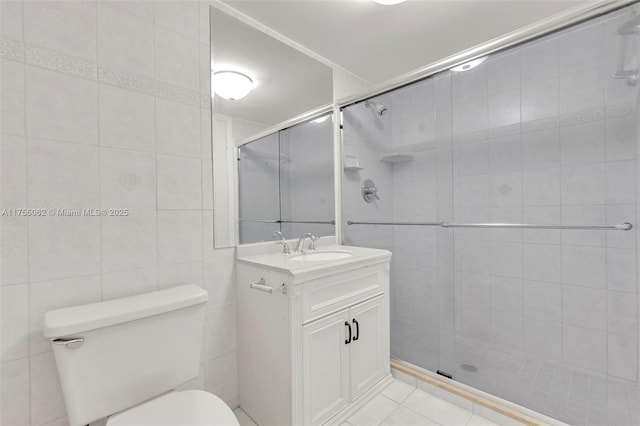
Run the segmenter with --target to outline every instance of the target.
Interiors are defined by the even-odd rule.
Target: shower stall
[[[452,376],[457,381],[571,424],[625,425],[640,424],[640,393],[638,387],[638,296],[637,262],[639,109],[637,83],[640,65],[638,18],[640,8],[635,4],[454,68],[342,109],[344,168],[342,194],[344,240],[346,244],[383,248],[393,251],[391,290],[391,356],[416,368]]]

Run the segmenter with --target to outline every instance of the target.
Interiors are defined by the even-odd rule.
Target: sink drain
[[[478,368],[472,365],[468,364],[462,364],[461,367],[463,370],[469,372],[474,373],[478,371]]]

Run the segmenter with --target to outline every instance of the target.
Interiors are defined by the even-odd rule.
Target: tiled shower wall
[[[204,360],[199,378],[189,385],[214,392],[232,406],[237,406],[235,299],[233,284],[233,249],[214,250],[210,118],[209,22],[207,2],[187,1],[69,1],[25,2],[1,1],[1,7],[2,208],[50,208],[69,209],[96,208],[131,209],[128,217],[2,217],[2,336],[1,349],[2,385],[1,424],[6,425],[65,424],[65,410],[50,346],[41,333],[43,314],[50,309],[119,297],[187,283],[196,283],[209,291]]]
[[[634,15],[627,9],[491,57],[484,64],[468,72],[452,73],[453,168],[454,219],[458,222],[558,223],[566,225],[612,224],[624,221],[637,222],[637,87],[624,79],[614,79],[622,37],[617,34],[618,27]],[[456,332],[462,348],[466,338],[470,343],[485,342],[509,352],[522,352],[596,374],[636,382],[638,369],[638,301],[636,231],[532,230],[483,230],[455,229]],[[625,67],[638,67],[638,36],[628,37],[627,49],[623,53]],[[464,356],[464,350],[457,350],[457,361],[474,365],[474,355]]]
[[[637,203],[638,88],[623,79],[614,79],[621,37],[617,33],[618,27],[638,13],[637,5],[491,56],[477,68],[462,73],[447,72],[375,99],[389,108],[384,116],[375,116],[362,102],[344,110],[345,151],[358,156],[365,169],[345,172],[344,203],[346,220],[490,223],[540,223],[573,225],[612,224],[627,220],[638,226]],[[345,240],[351,244],[386,245],[394,251],[392,283],[392,355],[426,368],[446,370],[461,381],[491,392],[507,362],[537,359],[582,374],[624,382],[638,381],[638,330],[637,231],[436,229],[424,227],[346,226]],[[506,398],[529,404],[542,411],[551,388],[517,384],[513,375],[505,379],[522,388],[499,393]],[[361,181],[373,175],[379,184],[381,200],[366,205],[358,194]],[[638,67],[638,36],[631,36],[623,55],[626,69]],[[385,153],[411,153],[411,161],[389,164],[378,160]],[[550,415],[565,415],[566,391],[555,402],[562,405]],[[586,408],[578,400],[567,403],[585,418]],[[461,368],[462,363],[478,368],[475,373]]]
[[[379,154],[390,144],[391,138],[390,128],[373,109],[367,108],[362,103],[343,110],[343,133],[344,155],[358,160],[359,168],[348,168],[344,170],[342,193],[343,220],[364,221],[374,220],[381,221],[392,221],[393,213],[392,195],[393,171],[391,164],[380,161]],[[392,249],[393,231],[390,227],[345,226],[344,244],[390,249]],[[361,184],[366,179],[371,179],[376,185],[380,199],[371,203],[367,203],[363,200],[361,192]],[[389,105],[390,99],[386,96],[382,96],[376,100],[381,104]]]

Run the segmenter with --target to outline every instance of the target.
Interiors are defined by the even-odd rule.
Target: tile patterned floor
[[[439,398],[396,379],[392,383],[348,419],[341,426],[474,426],[496,426],[496,424],[470,411]],[[234,412],[241,426],[257,426],[252,420],[242,409],[238,408]]]

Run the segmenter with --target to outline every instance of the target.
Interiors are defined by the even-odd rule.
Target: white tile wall
[[[2,132],[17,135],[25,135],[25,114],[24,105],[25,101],[24,86],[24,82],[25,78],[22,66],[18,63],[7,61],[2,61],[0,69],[4,83],[0,89],[1,98],[0,101],[0,111],[3,117],[2,124]],[[2,24],[4,28],[5,25],[4,19],[6,17],[3,15]],[[18,18],[17,21],[22,22]]]
[[[14,284],[27,282],[28,266],[28,237],[27,219],[22,217],[1,217],[0,222],[1,227],[0,233],[3,243],[1,250],[3,260],[1,268],[2,278],[2,285]]]
[[[154,96],[103,84],[99,84],[99,118],[100,146],[152,152],[156,151],[155,130]]]
[[[50,345],[41,332],[44,312],[56,308],[137,294],[191,282],[206,288],[211,295],[201,376],[186,386],[213,390],[232,406],[237,406],[237,367],[235,347],[235,303],[233,250],[214,250],[209,92],[209,35],[208,2],[162,1],[99,1],[89,2],[47,1],[1,2],[2,68],[1,100],[2,208],[123,208],[131,210],[127,217],[2,217],[0,236],[2,241],[2,337],[0,358],[2,407],[0,423],[8,425],[66,424],[66,415]]]
[[[19,425],[26,425],[30,424],[30,389],[29,358],[22,358],[14,361],[4,362],[0,365],[0,369],[3,380],[3,384],[0,390],[0,394],[3,410],[3,423]]]
[[[195,107],[161,99],[156,99],[156,145],[158,153],[177,155],[200,158],[201,141],[200,140],[200,111]]]
[[[156,178],[157,162],[156,157],[153,153],[139,152],[130,150],[102,148],[100,152],[100,193],[102,206],[128,206],[133,209],[143,209],[156,210]]]
[[[83,2],[79,4],[62,1],[35,1],[24,3],[24,40],[29,43],[79,58],[95,61],[97,41],[96,32],[97,25],[96,20],[97,2]]]
[[[98,31],[97,35],[98,45],[98,62],[116,69],[124,70],[151,78],[154,77],[153,47],[154,39],[154,32],[153,19],[142,19],[118,5],[101,1],[98,5]]]
[[[45,70],[31,66],[26,66],[25,73],[26,131],[28,137],[68,142],[98,145],[98,112],[97,83],[57,72]]]

